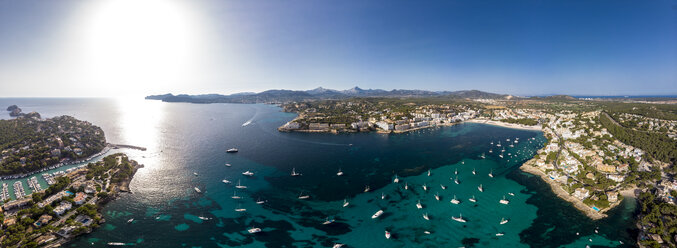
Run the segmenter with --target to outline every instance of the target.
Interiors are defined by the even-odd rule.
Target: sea
[[[637,233],[634,223],[635,199],[627,198],[604,219],[593,222],[569,203],[557,198],[540,178],[520,171],[518,167],[533,156],[547,142],[541,132],[514,129],[474,123],[432,128],[401,134],[353,133],[338,134],[277,132],[277,127],[294,118],[296,114],[282,112],[278,106],[261,104],[210,104],[166,103],[138,98],[0,98],[0,107],[16,104],[26,112],[37,111],[44,117],[70,115],[102,127],[108,142],[146,147],[146,151],[127,149],[111,150],[108,154],[123,152],[146,166],[136,173],[130,185],[132,193],[124,193],[101,209],[106,222],[93,232],[77,238],[64,247],[106,247],[108,242],[121,242],[127,246],[150,247],[331,247],[335,244],[343,244],[347,247],[582,247],[633,247]],[[51,173],[79,165],[70,165],[46,172]],[[250,228],[261,228],[261,233],[249,234]],[[13,197],[12,180],[5,180]],[[38,181],[46,188],[47,184],[38,173]],[[466,223],[451,220],[462,215]],[[371,218],[379,209],[384,213],[377,218]],[[226,153],[231,148],[239,149],[238,153]],[[8,119],[10,115],[0,113],[1,118]],[[242,175],[247,171],[254,172],[253,176]],[[27,194],[31,192],[23,178]],[[450,203],[455,197],[461,204]],[[498,203],[502,199],[508,200],[509,204]],[[292,170],[302,175],[292,177]],[[504,158],[498,157],[504,147]],[[392,233],[386,240],[385,231]],[[248,188],[237,189],[238,184]]]

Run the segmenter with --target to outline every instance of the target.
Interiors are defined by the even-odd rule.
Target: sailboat
[[[504,233],[502,232],[500,232],[495,235],[499,237],[501,236],[504,236]]]
[[[236,195],[236,191],[235,191],[233,196],[230,198],[235,199],[241,199],[241,197]]]
[[[340,167],[336,175],[338,176],[342,176],[344,174],[341,170]]]
[[[457,175],[458,173],[458,172],[456,168],[454,174]]]
[[[478,187],[478,190],[481,192],[483,192],[483,188],[481,183]]]
[[[391,233],[386,230],[385,233],[385,235],[386,239],[390,239],[391,235]]]
[[[481,156],[480,154],[480,158],[485,159],[486,158],[484,152]]]
[[[501,147],[501,145],[500,140],[497,145],[497,147]]]
[[[348,203],[347,199],[344,199],[343,205],[341,206],[346,207],[349,205],[349,201]]]
[[[422,209],[423,207],[421,203],[420,204],[420,199],[416,205],[416,206],[418,209]]]
[[[468,222],[462,217],[462,214],[459,214],[459,217],[452,216],[451,218],[456,221],[466,223],[464,222]]]
[[[454,195],[454,197],[450,202],[453,204],[460,204],[460,202],[456,197],[456,195]]]
[[[456,184],[460,184],[460,180],[459,182],[458,177],[457,175],[455,179],[454,180],[455,185]]]
[[[424,212],[423,217],[425,220],[429,220],[429,217],[427,213],[425,213]]]
[[[238,180],[238,183],[235,187],[239,189],[245,189],[248,187],[246,186],[241,185],[240,180]]]
[[[369,184],[368,186],[367,184],[364,190],[364,192],[369,192],[370,190]]]
[[[399,179],[397,175],[395,175],[395,178],[393,180],[394,183],[399,183]]]
[[[335,220],[336,219],[332,219],[330,220],[329,221],[328,216],[323,223],[321,224],[326,225],[333,223]]]
[[[492,153],[493,153],[493,151],[491,149],[487,152]]]
[[[292,177],[296,176],[300,176],[301,174],[296,172],[294,167],[291,174]]]
[[[226,167],[230,167],[233,166],[229,163],[226,163],[225,165]]]
[[[502,218],[500,222],[501,226],[503,224],[505,224],[509,221],[507,220],[503,218]]]
[[[440,201],[440,197],[438,193],[437,192],[434,196],[437,201]]]
[[[384,200],[386,196],[384,193],[385,192],[382,192],[381,199]]]
[[[429,170],[428,169],[427,176],[431,176],[431,171]]]
[[[303,190],[298,197],[298,199],[307,199],[311,197],[308,195],[303,195]]]
[[[246,176],[250,176],[250,177],[254,175],[254,173],[249,171],[244,172],[242,174]]]
[[[345,245],[340,243],[336,243],[331,247],[334,248],[340,248],[344,246]]]
[[[235,209],[236,212],[245,212],[246,210],[246,209],[241,207],[241,204],[238,204],[238,208]]]
[[[225,184],[229,184],[232,182],[228,181],[230,180],[224,179],[221,181]]]
[[[256,202],[256,204],[259,204],[260,205],[265,203],[265,201],[260,199],[259,197]]]
[[[441,184],[440,183],[440,187],[444,190],[446,190],[447,187]]]
[[[248,231],[251,235],[252,234],[258,233],[262,231],[261,228],[252,228],[248,229]]]
[[[427,191],[427,185],[425,184],[423,184],[422,187],[424,190],[425,191]]]
[[[476,171],[474,167],[472,173],[474,175],[476,175]]]
[[[405,184],[404,189],[407,190],[408,190],[408,185],[405,181]]]
[[[477,201],[474,195],[473,194],[472,198],[471,198],[468,200],[475,203],[476,201],[477,203]]]
[[[509,191],[508,195],[512,196],[516,195],[514,193],[510,192]]]
[[[381,216],[384,212],[383,210],[379,210],[374,214],[372,215],[372,219],[375,219]]]
[[[502,204],[506,204],[505,205],[509,204],[509,200],[506,199],[504,195],[503,197],[504,198],[498,201]]]
[[[494,177],[493,173],[493,169],[491,169],[489,174],[487,175],[492,178]]]

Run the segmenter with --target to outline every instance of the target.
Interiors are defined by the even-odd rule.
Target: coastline
[[[561,199],[571,203],[577,209],[593,220],[598,220],[607,217],[607,215],[603,213],[618,205],[621,201],[616,202],[609,207],[605,209],[598,212],[593,210],[592,208],[586,205],[580,200],[572,196],[567,192],[558,184],[552,180],[543,172],[530,164],[534,163],[535,159],[531,159],[519,167],[521,171],[540,177],[542,181],[548,184],[553,192]]]
[[[543,129],[540,125],[530,126],[523,125],[503,122],[490,120],[486,119],[470,119],[465,122],[485,124],[509,128],[525,130],[540,131]]]
[[[0,176],[0,180],[6,180],[19,179],[26,178],[45,171],[59,168],[65,166],[82,163],[87,163],[93,160],[97,157],[102,156],[109,152],[110,150],[115,148],[108,145],[99,152],[88,157],[84,159],[65,163],[61,163],[35,171],[28,173],[8,175],[4,176]]]

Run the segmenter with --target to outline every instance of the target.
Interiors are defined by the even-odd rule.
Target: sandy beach
[[[510,128],[528,130],[540,131],[542,128],[540,125],[530,126],[523,125],[519,124],[515,124],[497,121],[490,120],[486,119],[472,119],[465,121],[467,122],[474,123],[478,123],[492,125]]]

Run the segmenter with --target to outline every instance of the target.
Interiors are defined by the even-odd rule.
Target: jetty
[[[138,150],[145,151],[147,150],[147,148],[139,146],[128,145],[122,144],[116,144],[108,143],[108,145],[115,149],[125,148]]]

